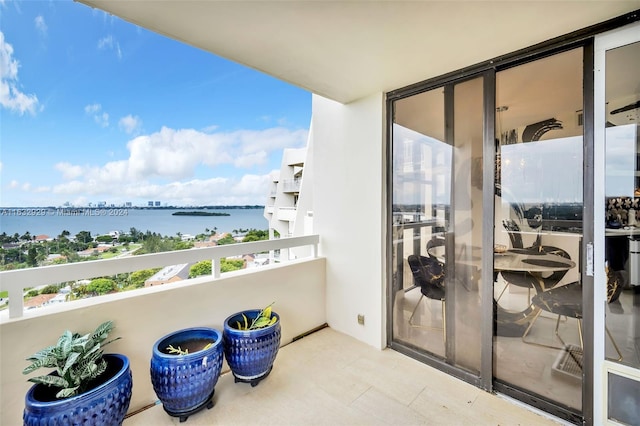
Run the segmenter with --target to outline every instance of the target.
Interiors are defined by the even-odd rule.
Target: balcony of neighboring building
[[[278,207],[277,210],[277,220],[284,221],[288,222],[295,221],[296,217],[297,211],[296,207]]]
[[[299,178],[289,179],[285,179],[280,182],[281,186],[281,191],[284,193],[296,193],[300,192],[300,187],[302,179],[301,177]]]

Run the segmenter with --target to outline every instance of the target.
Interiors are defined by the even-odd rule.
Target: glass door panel
[[[494,349],[494,376],[497,381],[546,403],[558,405],[574,412],[580,412],[582,407],[582,287],[580,266],[582,230],[583,190],[582,49],[575,49],[496,73],[496,160],[494,286],[495,326]]]
[[[431,258],[426,251],[432,246],[444,244],[451,202],[449,185],[451,172],[452,146],[445,142],[444,89],[439,88],[394,102],[393,145],[393,225],[393,340],[444,359],[446,347],[444,269],[440,262]]]
[[[607,290],[605,356],[609,359],[640,369],[640,176],[640,71],[640,41],[607,51],[605,55],[606,66],[605,85],[606,118],[605,129],[605,264]]]
[[[392,248],[393,282],[392,306],[393,340],[430,356],[441,359],[478,377],[480,369],[480,288],[482,201],[483,91],[482,78],[476,79],[431,90],[394,102],[392,179],[393,183],[393,244]]]

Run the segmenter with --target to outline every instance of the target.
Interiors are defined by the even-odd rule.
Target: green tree
[[[204,260],[197,263],[190,267],[189,278],[192,278],[204,275],[212,275],[212,260]]]
[[[154,253],[164,252],[174,250],[175,244],[173,240],[168,238],[166,239],[157,234],[151,234],[149,231],[144,237],[141,248],[135,252],[136,255]]]
[[[193,242],[189,241],[179,241],[175,243],[174,248],[176,250],[183,250],[193,248],[194,245]]]
[[[59,292],[60,286],[56,285],[48,285],[46,286],[40,290],[40,294],[55,294]]]
[[[250,242],[255,241],[268,240],[269,238],[269,234],[268,230],[262,230],[250,229],[245,235],[245,236],[242,241],[243,242]]]
[[[132,242],[138,242],[144,239],[144,234],[140,231],[135,228],[136,227],[131,227],[129,233],[130,237]]]
[[[31,246],[28,250],[27,260],[27,264],[32,267],[37,265],[37,252],[35,247]]]
[[[117,285],[112,279],[106,278],[95,278],[87,285],[86,290],[87,292],[99,295],[103,295],[113,291],[117,290]]]
[[[156,268],[152,269],[148,269],[136,271],[132,273],[129,278],[131,287],[136,288],[141,288],[145,286],[145,281],[159,271],[162,268]]]
[[[244,265],[244,260],[240,259],[228,259],[222,258],[220,264],[220,269],[221,273],[233,271],[243,269]]]
[[[225,245],[232,244],[236,243],[235,239],[230,235],[228,233],[227,235],[217,241],[217,244],[220,245]]]
[[[101,243],[112,243],[113,241],[113,237],[110,235],[100,235],[95,238],[95,240]]]
[[[75,237],[76,241],[82,243],[87,244],[94,240],[93,239],[90,232],[88,231],[80,231]]]

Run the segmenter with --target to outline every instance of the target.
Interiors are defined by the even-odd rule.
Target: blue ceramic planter
[[[95,381],[95,385],[88,391],[83,394],[63,399],[56,399],[55,395],[59,389],[39,384],[32,386],[25,396],[25,408],[23,414],[23,424],[27,426],[80,425],[102,426],[121,425],[129,407],[132,391],[132,377],[128,358],[118,354],[104,354],[103,358],[107,361],[107,370]]]
[[[189,415],[194,413],[205,407],[212,408],[214,389],[219,377],[223,361],[222,336],[220,331],[210,328],[199,327],[180,330],[163,337],[154,344],[150,369],[152,385],[166,412],[171,416],[180,417],[180,421],[185,421]],[[166,348],[171,345],[175,348],[189,349],[189,353],[185,355],[169,354]],[[208,343],[212,343],[208,349],[202,349]]]
[[[237,382],[247,382],[255,386],[270,373],[280,345],[281,333],[280,318],[277,313],[272,312],[278,319],[275,324],[265,328],[254,330],[239,330],[234,327],[237,321],[243,322],[242,313],[246,315],[250,322],[260,314],[261,310],[257,309],[237,313],[227,318],[224,323],[223,335],[225,358]]]

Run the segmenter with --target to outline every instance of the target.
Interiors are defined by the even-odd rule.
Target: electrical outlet
[[[364,325],[365,321],[365,316],[362,314],[358,314],[357,318],[358,324],[363,325]]]

